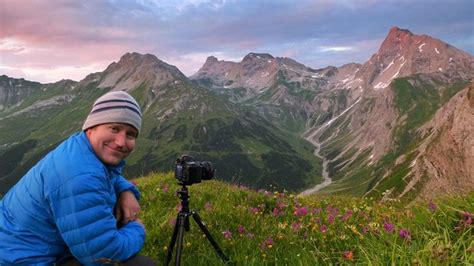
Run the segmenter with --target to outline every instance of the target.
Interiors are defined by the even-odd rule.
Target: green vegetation
[[[472,217],[474,210],[474,193],[453,197],[440,198],[425,202],[416,202],[407,207],[398,202],[379,203],[369,198],[353,198],[345,196],[333,196],[317,195],[306,197],[299,197],[284,191],[259,191],[211,180],[189,187],[190,201],[190,208],[197,210],[211,233],[225,253],[237,265],[321,265],[336,264],[351,265],[355,264],[370,265],[469,265],[474,263],[474,251]],[[141,254],[153,257],[160,263],[165,262],[180,202],[175,192],[179,187],[171,174],[156,174],[135,180],[142,193],[141,207],[143,211],[140,217],[145,223],[147,230],[147,239]],[[195,223],[191,218],[191,230],[185,233],[183,250],[181,261],[183,265],[224,265]]]

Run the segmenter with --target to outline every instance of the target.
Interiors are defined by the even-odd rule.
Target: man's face
[[[136,139],[138,134],[137,130],[131,125],[119,123],[108,123],[95,126],[86,130],[86,134],[96,154],[102,162],[108,165],[116,165],[118,164],[131,153],[135,146]]]

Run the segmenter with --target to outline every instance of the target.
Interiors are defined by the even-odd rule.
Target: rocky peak
[[[405,29],[401,29],[397,27],[392,27],[379,49],[364,66],[361,79],[365,80],[367,86],[377,90],[383,89],[389,86],[391,81],[396,78],[423,73],[435,74],[442,76],[447,73],[453,78],[458,78],[464,80],[468,80],[473,77],[474,61],[473,56],[432,37],[425,35],[417,35]]]
[[[116,90],[124,90],[128,91],[136,87],[145,82],[150,86],[154,87],[164,85],[176,80],[186,80],[186,77],[179,69],[160,60],[156,56],[149,54],[145,54],[145,55],[134,52],[135,53],[127,53],[120,58],[120,60],[109,65],[102,75],[99,86],[100,88],[112,87]]]
[[[244,62],[257,59],[273,59],[275,58],[271,55],[266,53],[250,53],[244,57],[242,61],[243,62]]]

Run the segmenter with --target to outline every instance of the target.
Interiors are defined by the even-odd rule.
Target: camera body
[[[210,161],[194,161],[193,157],[186,155],[184,155],[176,159],[175,170],[175,177],[179,182],[180,184],[185,185],[190,185],[201,182],[201,180],[209,180],[213,178],[215,171]]]

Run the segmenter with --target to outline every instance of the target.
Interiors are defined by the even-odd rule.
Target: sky
[[[375,53],[393,25],[408,30],[417,35],[425,34],[441,40],[474,55],[474,0],[267,0],[90,0],[86,1],[70,0],[0,0],[0,74],[45,83],[55,82],[64,79],[81,80],[91,73],[100,72],[127,52],[149,53],[168,63],[177,67],[187,76],[194,74],[205,62],[207,57],[212,55],[221,60],[240,62],[249,52],[268,53],[276,57],[289,57],[309,67],[316,69],[328,66],[340,66],[347,63],[364,63]]]

